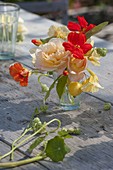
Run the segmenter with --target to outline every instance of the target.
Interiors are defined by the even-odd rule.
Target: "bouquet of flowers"
[[[96,74],[87,66],[90,61],[94,66],[99,66],[101,57],[106,56],[107,50],[106,48],[99,48],[95,47],[92,38],[92,36],[102,30],[109,22],[104,22],[98,25],[97,26],[93,24],[89,24],[83,16],[77,16],[78,22],[69,21],[67,26],[56,26],[52,25],[49,29],[48,33],[48,37],[45,39],[39,39],[41,40],[33,39],[32,41],[36,46],[36,48],[29,50],[32,57],[32,62],[35,68],[35,69],[30,71],[25,68],[19,63],[15,63],[9,67],[10,74],[14,79],[15,81],[20,82],[20,86],[28,86],[28,78],[33,74],[41,73],[45,76],[53,75],[55,77],[54,81],[49,88],[38,79],[43,89],[46,93],[44,102],[48,98],[52,89],[56,86],[56,91],[60,100],[66,88],[70,95],[75,97],[79,95],[83,92],[96,92],[100,89],[104,88],[99,84],[99,80]]]
[[[10,74],[14,79],[15,81],[19,82],[21,86],[27,86],[29,76],[33,74],[39,74],[38,80],[41,86],[43,91],[46,92],[44,102],[48,98],[52,89],[56,86],[56,90],[60,100],[66,88],[70,95],[75,97],[79,95],[83,92],[97,92],[101,88],[103,88],[99,83],[98,77],[93,71],[88,68],[88,62],[90,62],[96,66],[100,65],[99,59],[105,56],[107,51],[105,48],[95,48],[91,36],[100,31],[103,27],[107,25],[107,21],[96,26],[92,24],[88,24],[84,17],[78,16],[78,23],[73,22],[69,22],[67,27],[65,26],[50,26],[48,33],[49,38],[37,40],[36,39],[31,41],[36,45],[36,48],[29,50],[32,57],[32,62],[35,68],[34,70],[29,70],[19,63],[12,64],[9,68]],[[14,151],[19,147],[27,142],[33,138],[36,137],[32,143],[29,147],[27,151],[32,152],[35,147],[42,145],[42,150],[33,157],[24,160],[20,160],[16,162],[12,162],[0,163],[0,167],[14,167],[19,166],[37,161],[48,158],[55,162],[63,161],[66,154],[70,152],[70,149],[65,142],[65,139],[70,137],[74,134],[79,135],[81,130],[70,128],[72,129],[61,128],[61,121],[57,119],[53,119],[48,122],[41,122],[37,115],[41,112],[36,108],[32,116],[29,124],[23,132],[12,144],[11,150],[7,153],[1,156],[0,155],[0,160],[10,155],[12,160],[14,156]],[[40,81],[42,75],[47,76],[53,75],[54,79],[53,83],[48,87]],[[47,128],[52,122],[57,122],[58,126],[53,130],[47,130]],[[50,134],[55,132],[56,136],[50,140],[46,139]],[[28,135],[26,138],[26,133]]]

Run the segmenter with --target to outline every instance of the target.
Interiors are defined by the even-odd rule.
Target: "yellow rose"
[[[66,68],[67,64],[68,57],[70,53],[65,51],[63,45],[62,47],[63,40],[59,38],[54,38],[52,39],[48,42],[48,43],[40,45],[38,48],[33,51],[34,50],[29,51],[31,52],[31,56],[33,57],[32,63],[34,64],[35,68],[43,71],[55,71],[59,73],[60,74],[62,73],[65,68]]]
[[[84,69],[85,71],[85,69],[87,65],[87,60],[85,57],[83,60],[74,58],[75,57],[70,57],[69,61],[68,62],[70,73],[72,71],[76,73],[82,72]]]
[[[69,82],[78,82],[82,80],[84,78],[85,74],[84,72],[81,72],[76,74],[72,73],[74,74],[70,73],[69,74],[68,76]]]

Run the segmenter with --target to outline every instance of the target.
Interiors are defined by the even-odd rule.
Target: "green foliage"
[[[51,90],[53,89],[56,83],[60,77],[58,77],[51,85],[45,96],[44,100],[44,104],[45,103],[47,99],[50,95]]]
[[[97,48],[96,50],[98,54],[101,54],[99,55],[103,57],[106,56],[108,50],[105,48]]]
[[[42,112],[46,112],[48,108],[48,106],[47,105],[44,105],[40,106],[41,113]]]
[[[49,89],[47,85],[42,83],[41,84],[42,92],[47,92]]]
[[[69,77],[65,76],[61,76],[58,80],[56,87],[57,95],[58,93],[59,98],[61,98],[63,93],[64,93],[65,87],[67,83],[67,78]]]
[[[38,78],[38,82],[40,85],[42,89],[42,91],[43,93],[48,91],[49,89],[49,88],[46,84],[42,83],[40,79],[42,79],[40,78],[45,76],[48,77],[48,74],[41,74]]]
[[[42,141],[43,143],[44,138],[45,140],[45,135],[44,137],[40,137],[35,140],[30,146],[28,150],[28,152],[32,152],[34,148],[35,149]]]
[[[69,133],[68,134],[67,130],[63,129],[62,130],[58,132],[59,136],[63,137],[64,138],[72,138],[71,134],[70,136]]]
[[[66,129],[68,128],[63,128],[58,132],[59,136],[66,138],[72,138],[71,134],[72,135],[80,135],[80,129],[78,128],[72,128]]]
[[[66,130],[68,131],[67,132],[71,135],[80,135],[81,132],[79,128],[70,128]]]
[[[38,130],[42,127],[42,123],[38,117],[34,118],[31,125],[33,130],[33,131],[37,131]]]
[[[67,150],[65,146],[64,139],[58,136],[55,136],[54,138],[48,141],[47,146],[45,151],[47,156],[50,158],[51,158],[52,161],[56,162],[63,161],[64,158],[67,153]]]
[[[0,156],[0,160],[10,155],[13,160],[13,154],[16,149],[21,146],[29,142],[29,141],[32,142],[28,148],[27,151],[31,152],[30,153],[36,148],[42,148],[37,155],[33,157],[28,159],[22,160],[16,162],[12,162],[0,163],[0,167],[14,167],[23,165],[44,159],[47,157],[49,157],[52,161],[56,162],[63,161],[64,158],[66,154],[70,152],[70,148],[66,145],[65,141],[66,135],[69,136],[68,131],[61,130],[61,131],[59,130],[61,126],[61,124],[60,120],[56,119],[53,119],[48,122],[40,122],[42,121],[38,118],[40,117],[34,117],[41,112],[40,111],[37,107],[34,112],[31,120],[28,126],[27,127],[19,137],[14,141],[12,145],[12,149],[7,153],[2,156]],[[55,121],[58,123],[58,126],[52,130],[46,130],[50,127],[48,126]],[[49,137],[49,135],[55,133],[53,138]]]
[[[48,43],[50,39],[51,41],[51,39],[55,37],[49,37],[45,39],[39,39],[41,40],[43,44]]]
[[[111,109],[111,103],[105,103],[104,106],[104,110],[107,111]]]
[[[109,22],[104,22],[96,26],[92,29],[87,32],[86,35],[87,39],[88,39],[92,36],[101,31],[108,23]]]
[[[20,34],[17,34],[17,38],[16,42],[23,42],[24,40],[24,36],[21,32]]]

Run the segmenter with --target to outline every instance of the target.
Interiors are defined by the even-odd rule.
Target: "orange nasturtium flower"
[[[79,15],[77,18],[79,23],[74,22],[70,21],[68,23],[68,29],[71,31],[76,31],[84,33],[88,32],[90,30],[96,26],[93,24],[87,24],[89,23],[85,20],[84,16],[80,17]]]
[[[28,81],[29,71],[25,68],[19,63],[17,63],[19,62],[15,63],[9,67],[10,74],[16,82],[20,82],[20,85],[23,86],[27,86],[28,85]]]

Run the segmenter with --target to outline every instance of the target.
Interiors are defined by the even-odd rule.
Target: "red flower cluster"
[[[68,22],[68,25],[67,26],[70,31],[76,31],[84,33],[88,32],[90,30],[96,26],[93,24],[89,24],[88,26],[88,23],[82,15],[82,17],[78,16],[77,18],[79,23],[71,22],[72,21]]]
[[[80,59],[84,59],[84,56],[90,49],[91,51],[92,45],[86,42],[87,41],[85,33],[93,28],[95,25],[92,24],[88,25],[88,24],[84,17],[82,17],[78,16],[78,20],[79,24],[74,22],[69,22],[68,25],[68,29],[71,31],[68,36],[68,41],[63,43],[63,45],[66,51],[68,50],[69,51],[72,53],[74,58]]]
[[[84,54],[86,54],[90,49],[91,51],[92,45],[88,43],[86,43],[86,38],[85,34],[73,32],[71,32],[70,34],[69,32],[68,38],[68,42],[64,42],[63,45],[66,51],[68,50],[72,53],[74,58],[80,59],[84,59]]]

